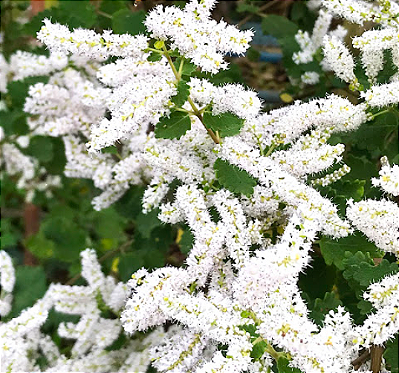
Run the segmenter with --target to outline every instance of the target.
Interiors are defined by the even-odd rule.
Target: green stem
[[[381,115],[391,112],[391,109],[386,109],[388,110],[384,110],[375,114],[373,114],[373,119]]]
[[[273,143],[272,144],[265,155],[265,157],[267,157],[273,152],[277,145],[278,144]]]
[[[204,124],[202,114],[190,97],[188,97],[187,100],[192,108],[195,115],[199,119],[206,129],[208,133],[216,144],[220,144],[220,137],[215,135],[215,133]],[[167,59],[168,62],[178,82],[181,80],[181,76],[175,67],[167,49],[164,45],[163,48],[163,53]]]

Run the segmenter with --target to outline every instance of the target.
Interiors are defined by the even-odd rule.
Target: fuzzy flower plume
[[[110,56],[131,57],[142,57],[145,49],[147,48],[147,38],[142,35],[133,36],[126,34],[121,35],[113,34],[109,31],[106,31],[102,34],[98,34],[91,30],[77,29],[71,32],[67,27],[56,23],[52,23],[49,19],[45,19],[44,24],[37,35],[38,39],[45,44],[51,50],[66,53],[70,53],[78,55],[83,55],[89,58],[103,60]]]
[[[245,31],[239,31],[235,26],[227,25],[223,20],[218,23],[210,18],[210,12],[216,2],[213,0],[195,0],[187,3],[183,10],[176,7],[167,7],[157,6],[148,16],[145,21],[145,24],[152,37],[162,40],[170,40],[172,49],[178,48],[179,52],[204,71],[209,72],[216,73],[221,69],[226,69],[228,65],[223,59],[223,56],[229,53],[243,54],[249,47],[249,42],[252,40],[253,32],[249,30]]]

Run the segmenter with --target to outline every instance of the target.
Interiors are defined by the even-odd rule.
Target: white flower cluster
[[[399,274],[384,277],[380,282],[371,284],[363,295],[364,299],[369,300],[377,311],[372,314],[365,320],[364,324],[356,327],[353,334],[353,342],[357,345],[363,346],[367,348],[373,345],[381,345],[386,341],[393,337],[398,332],[399,324],[399,310],[398,306],[399,300]]]
[[[134,36],[113,34],[109,31],[105,31],[102,35],[95,33],[94,31],[82,29],[76,29],[72,32],[65,26],[58,24],[54,24],[46,18],[42,27],[37,36],[39,40],[55,51],[61,52],[65,54],[70,53],[79,55],[83,55],[91,59],[96,59],[103,60],[110,56],[133,57],[142,57],[144,48],[147,48],[147,38],[142,35]]]
[[[226,69],[228,65],[223,59],[223,56],[229,53],[243,54],[249,47],[249,43],[252,39],[254,33],[250,30],[244,31],[239,31],[235,26],[227,25],[224,21],[218,22],[210,18],[211,10],[215,4],[215,0],[189,1],[183,10],[176,7],[167,7],[157,6],[149,15],[145,21],[145,25],[152,37],[162,40],[172,40],[171,49],[178,49],[180,54],[185,56],[204,71],[216,73],[221,69]]]
[[[332,13],[323,9],[319,9],[318,13],[318,17],[316,21],[311,36],[307,31],[299,30],[295,36],[295,39],[300,47],[299,51],[294,53],[292,57],[295,64],[306,64],[315,60],[315,57],[318,51],[323,44],[326,38],[332,38],[337,43],[341,43],[343,38],[347,35],[347,30],[339,24],[334,30],[329,30],[333,17]],[[301,83],[312,85],[319,83],[320,76],[318,72],[312,71],[307,71],[301,75]],[[328,60],[324,59],[321,66],[326,70],[328,70]],[[291,83],[296,83],[295,79],[291,79]]]
[[[51,125],[56,134],[63,136],[68,160],[66,171],[67,176],[89,178],[104,192],[93,201],[97,210],[109,206],[133,184],[148,184],[142,201],[144,211],[160,207],[159,219],[168,224],[186,223],[195,238],[183,268],[166,267],[150,272],[141,268],[129,282],[130,294],[121,317],[124,330],[130,334],[156,327],[155,338],[132,343],[141,355],[126,347],[117,351],[106,350],[122,330],[119,320],[101,317],[99,301],[116,315],[121,311],[127,286],[103,275],[92,251],[82,253],[83,274],[89,285],[84,287],[53,285],[45,299],[50,299],[56,310],[82,316],[77,324],[64,323],[59,330],[61,336],[75,340],[71,360],[61,355],[51,360],[52,370],[85,371],[116,371],[145,370],[151,360],[159,372],[268,372],[279,356],[287,357],[291,366],[307,373],[353,372],[351,361],[357,357],[360,349],[375,342],[381,344],[398,332],[396,290],[387,290],[383,301],[374,303],[377,312],[367,317],[364,325],[354,326],[348,313],[341,307],[327,315],[321,327],[312,322],[298,285],[299,276],[311,263],[312,245],[320,233],[337,239],[351,234],[353,230],[349,222],[341,218],[335,205],[313,188],[314,184],[328,185],[346,174],[350,169],[341,163],[345,146],[328,144],[331,134],[355,130],[372,117],[369,108],[398,103],[394,83],[369,89],[356,105],[336,95],[261,113],[261,103],[255,93],[235,84],[216,86],[204,79],[192,78],[183,85],[187,93],[186,102],[175,104],[182,91],[183,69],[188,59],[202,70],[215,72],[227,66],[222,57],[227,53],[244,53],[252,35],[210,19],[213,0],[193,1],[186,4],[185,9],[156,7],[144,21],[155,40],[154,48],[148,49],[147,39],[141,36],[102,34],[80,29],[72,31],[47,21],[39,36],[52,50],[69,52],[89,58],[122,57],[100,67],[96,78],[92,72],[84,75],[76,69],[65,68],[52,74],[48,84],[32,86],[25,108],[39,117],[31,120],[32,129],[48,134]],[[347,218],[383,250],[398,254],[398,234],[399,208],[394,202],[369,200],[348,204]],[[333,33],[327,39],[326,58],[338,76],[354,84],[352,57]],[[162,117],[171,118],[177,111],[189,118],[189,129],[178,137],[161,138],[152,131]],[[241,129],[228,137],[203,121],[210,114],[215,118],[226,112],[244,122]],[[320,47],[332,17],[322,9],[311,39]],[[253,326],[259,343],[265,346],[265,353],[257,359],[250,358],[255,342],[243,326]],[[25,323],[25,319],[47,307],[41,302],[9,328],[4,326],[8,342],[16,326]],[[348,1],[336,0],[330,8],[333,14],[347,14]],[[19,352],[26,357],[29,343],[28,329],[22,328]],[[389,279],[369,289],[366,298],[390,288]],[[249,193],[241,193],[245,183],[236,181],[242,173],[250,182]],[[221,176],[216,166],[222,164],[231,168],[231,174]],[[14,343],[5,359],[17,363]],[[158,336],[164,323],[181,325],[171,327],[163,337]],[[310,37],[303,34],[296,37],[306,50]],[[149,51],[160,54],[159,61],[148,61]],[[88,154],[84,143],[87,139],[91,150],[103,151]],[[39,332],[41,317],[30,329]],[[173,180],[177,180],[174,193],[168,193]],[[330,168],[338,163],[339,169],[326,175]],[[392,92],[385,101],[380,101],[385,92]],[[381,18],[381,24],[388,29],[390,23]],[[365,7],[376,14],[378,7]],[[173,61],[172,51],[181,55]],[[318,78],[312,73],[305,80]],[[109,145],[115,154],[106,152]]]
[[[102,372],[111,370],[115,372],[145,372],[151,361],[151,349],[157,349],[158,344],[162,345],[174,334],[182,329],[177,327],[173,332],[165,332],[160,328],[144,338],[129,339],[119,350],[106,349],[123,333],[121,322],[117,317],[124,303],[128,289],[126,284],[115,281],[113,277],[103,275],[94,250],[88,249],[81,253],[82,261],[82,277],[88,282],[87,286],[74,286],[52,284],[42,299],[38,300],[32,307],[23,311],[20,316],[0,324],[1,348],[0,347],[2,371],[19,372],[37,371],[48,372]],[[70,356],[63,355],[50,336],[43,333],[40,329],[47,319],[49,311],[53,308],[60,313],[80,316],[78,323],[68,322],[61,322],[58,328],[59,337],[74,340]],[[2,318],[11,306],[11,292],[15,281],[14,270],[9,255],[4,251],[0,251],[2,296],[1,303]],[[43,355],[48,363],[46,369],[39,368],[35,360]],[[100,315],[105,309],[115,316],[107,319]]]
[[[381,249],[385,251],[394,253],[399,258],[399,209],[398,205],[391,201],[385,200],[365,200],[354,204],[352,200],[348,202],[347,215],[352,222],[353,225],[362,232]]]
[[[7,315],[11,311],[12,297],[12,291],[14,287],[15,281],[15,273],[11,258],[5,251],[0,251],[0,282],[1,286],[0,301],[0,316],[3,317]]]
[[[374,186],[378,186],[385,191],[390,194],[394,196],[399,196],[399,165],[394,165],[391,167],[388,161],[387,157],[381,157],[381,163],[382,167],[379,173],[380,177],[378,179],[373,177],[372,182]]]

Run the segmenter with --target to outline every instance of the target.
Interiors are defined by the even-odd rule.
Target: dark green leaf
[[[242,119],[235,115],[229,112],[222,113],[218,115],[213,115],[209,112],[205,112],[203,116],[203,121],[207,128],[211,128],[214,132],[218,131],[221,137],[231,136],[235,135],[239,133],[244,123],[244,119]]]
[[[184,254],[188,254],[191,249],[193,245],[194,239],[194,237],[190,230],[187,228],[183,233],[179,243],[180,249],[180,251]]]
[[[137,215],[136,222],[136,227],[138,231],[142,236],[144,238],[149,238],[152,230],[157,227],[161,225],[162,225],[162,223],[158,218],[159,209],[155,209],[145,214],[141,212]]]
[[[46,238],[50,240],[54,241],[54,254],[59,259],[68,262],[79,260],[79,252],[86,248],[85,241],[86,234],[85,231],[72,221],[61,216],[56,217],[51,217],[44,222],[42,226]]]
[[[310,313],[311,318],[319,325],[321,326],[324,319],[326,315],[331,310],[335,310],[338,306],[342,306],[342,302],[338,299],[335,293],[331,292],[326,292],[323,299],[317,298],[315,301]]]
[[[187,99],[189,95],[189,90],[190,88],[186,81],[182,80],[180,80],[177,86],[177,90],[178,90],[176,95],[172,97],[171,101],[178,107],[182,107],[187,100]]]
[[[135,250],[135,251],[127,253],[123,255],[119,256],[119,260],[118,269],[120,279],[125,282],[130,279],[132,274],[145,265],[145,254],[146,254],[145,250]]]
[[[376,266],[368,254],[366,255],[361,252],[354,254],[347,252],[343,264],[344,269],[343,276],[346,280],[350,280],[354,281],[358,284],[357,289],[361,290],[366,288],[372,283],[380,280],[386,276],[397,273],[399,270],[397,263],[390,263],[388,260],[384,259]],[[351,284],[352,288],[353,284]]]
[[[128,33],[134,35],[145,32],[145,28],[143,23],[146,15],[144,11],[133,12],[126,8],[118,11],[113,14],[112,20],[113,32],[121,34]]]
[[[398,360],[399,356],[399,352],[398,354],[399,348],[398,343],[399,337],[397,334],[395,339],[390,341],[386,343],[386,349],[384,353],[384,358],[389,369],[391,373],[398,373],[399,371],[399,364]]]
[[[176,138],[178,139],[186,133],[191,127],[191,120],[188,114],[184,112],[176,111],[171,113],[169,117],[162,117],[156,125],[155,130],[155,137],[160,138],[164,138],[171,139]]]
[[[27,153],[40,161],[45,162],[50,162],[53,157],[53,146],[51,138],[43,136],[34,136],[30,141],[29,145],[27,149]]]
[[[271,35],[279,39],[283,38],[287,36],[294,36],[298,30],[298,26],[294,23],[290,21],[285,17],[276,15],[268,15],[262,19],[262,30],[265,35]]]
[[[141,201],[143,194],[145,188],[137,186],[132,186],[124,195],[124,196],[115,203],[114,206],[117,212],[123,216],[130,219],[135,219],[137,215],[142,210]]]
[[[23,81],[13,81],[9,83],[7,87],[8,91],[8,94],[11,99],[12,104],[14,109],[18,108],[22,109],[26,99],[28,92],[30,86],[40,82],[47,83],[49,77],[32,77],[24,79]]]
[[[1,245],[0,244],[1,249],[12,246],[16,245],[18,241],[19,233],[13,227],[11,221],[11,219],[7,218],[2,218],[1,221],[0,232],[1,230],[1,235],[0,239]]]
[[[46,290],[46,281],[45,274],[42,267],[38,266],[32,267],[25,266],[25,267],[16,267],[16,281],[13,293],[14,297],[12,311],[8,317],[10,318],[18,316],[22,310],[33,305],[35,302],[43,296]]]
[[[365,237],[360,234],[350,236],[346,237],[335,240],[324,237],[320,240],[320,246],[321,252],[326,263],[328,265],[334,264],[338,269],[343,270],[344,266],[345,252],[349,252],[353,254],[359,251],[364,253],[368,253],[375,258],[383,256],[383,252],[377,248],[374,244],[368,241]]]
[[[226,161],[219,158],[214,162],[214,168],[216,172],[216,176],[220,184],[227,189],[234,193],[240,193],[248,196],[252,195],[253,191],[253,187],[257,185],[256,179],[254,178],[244,170],[239,169],[237,166],[233,165]]]

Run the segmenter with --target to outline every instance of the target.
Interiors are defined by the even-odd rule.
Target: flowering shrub
[[[135,249],[146,251],[148,242],[165,239],[159,232],[178,237],[165,243],[178,246],[188,255],[181,265],[149,265],[136,271],[138,258],[133,256],[130,281],[118,281],[111,275],[104,275],[94,249],[81,251],[81,275],[88,284],[51,284],[39,301],[0,325],[3,371],[146,372],[353,372],[398,371],[395,355],[399,328],[399,205],[399,181],[398,154],[386,144],[397,141],[399,89],[398,76],[399,5],[395,1],[355,2],[347,0],[308,1],[305,12],[317,12],[312,31],[301,30],[291,21],[275,15],[265,16],[263,30],[276,36],[282,48],[290,84],[285,89],[292,95],[328,79],[348,90],[347,98],[337,93],[302,101],[265,112],[257,93],[237,83],[218,85],[212,79],[228,67],[227,54],[243,55],[249,47],[254,33],[211,18],[214,0],[193,0],[180,7],[158,5],[145,16],[143,33],[121,33],[69,27],[46,17],[36,38],[50,50],[48,57],[18,50],[2,63],[2,90],[27,77],[47,76],[45,80],[30,84],[23,104],[30,136],[62,138],[66,160],[64,172],[66,177],[90,179],[101,193],[92,200],[94,210],[116,211],[129,217],[129,198],[137,199],[142,188],[141,213],[135,211]],[[33,178],[36,160],[21,153],[23,140],[8,131],[2,141],[6,174],[23,173],[17,187],[27,189],[25,180]],[[355,157],[363,139],[355,135],[393,117],[395,122],[381,147],[368,148],[359,159]],[[11,312],[15,276],[11,256],[1,251],[2,317]],[[361,25],[363,33],[352,39],[352,46],[361,53],[355,59],[345,39],[349,22]],[[46,324],[54,311],[66,317],[57,326],[57,340],[46,332]],[[381,157],[379,175],[368,175],[366,168],[376,154]],[[66,352],[60,338],[69,340]],[[49,221],[42,234],[49,236]],[[388,54],[391,73],[386,69]]]

